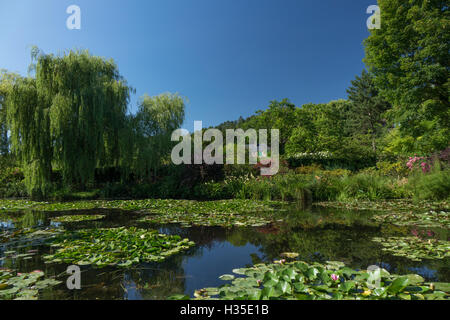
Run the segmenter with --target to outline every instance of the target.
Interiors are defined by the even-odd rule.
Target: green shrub
[[[335,169],[333,170],[327,170],[320,172],[321,177],[322,176],[335,177],[348,176],[352,174],[353,173],[349,170],[343,169]]]
[[[18,167],[16,165],[13,159],[8,157],[0,157],[0,198],[24,197],[28,196],[28,194],[24,182],[24,176],[22,170]]]
[[[301,166],[295,169],[295,172],[298,174],[311,174],[322,170],[322,166],[318,164],[311,164],[313,165],[305,166]]]
[[[14,181],[5,183],[0,185],[0,198],[16,198],[27,197],[28,193],[25,185],[23,181],[24,180],[20,181]]]
[[[396,198],[397,196],[393,188],[395,180],[388,177],[365,174],[359,174],[351,176],[345,176],[341,178],[340,186],[341,190],[336,200],[344,201],[354,199],[364,199],[368,200],[389,199]]]
[[[450,169],[442,170],[441,165],[437,161],[432,168],[430,172],[427,173],[423,173],[419,171],[414,172],[408,179],[407,188],[413,195],[414,198],[418,200],[444,200],[450,198]]]
[[[336,200],[338,195],[341,190],[341,179],[336,176],[328,176],[318,176],[313,178],[309,187],[312,193],[312,197],[314,201],[331,201]]]
[[[346,155],[340,154],[334,154],[327,152],[317,152],[315,153],[302,153],[292,154],[287,156],[286,160],[291,168],[295,168],[303,166],[319,165],[328,170],[336,169],[340,168],[354,171],[363,169],[375,165],[375,155],[366,155],[366,156],[347,154]]]
[[[408,169],[403,161],[398,161],[393,163],[388,161],[381,161],[377,162],[377,168],[379,172],[381,175],[397,177],[403,177],[408,175],[409,174]]]

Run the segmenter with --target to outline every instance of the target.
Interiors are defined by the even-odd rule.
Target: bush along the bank
[[[376,157],[373,155],[362,157],[364,156],[349,156],[345,157],[341,155],[335,155],[329,152],[317,152],[315,153],[299,153],[287,156],[286,159],[290,167],[297,167],[315,165],[320,165],[326,169],[330,169],[341,168],[354,171],[363,169],[369,167],[376,165]]]
[[[15,164],[12,160],[4,157],[0,157],[0,198],[24,197],[28,196],[24,182],[24,176],[22,170],[18,167]]]
[[[55,181],[52,187],[54,191],[50,193],[50,200],[61,201],[106,198],[150,199],[148,198],[167,199],[214,200],[229,199],[277,200],[307,203],[313,201],[334,201],[373,200],[412,198],[416,200],[445,200],[450,198],[450,168],[447,162],[439,161],[440,158],[410,157],[409,159],[394,162],[380,161],[376,166],[363,169],[358,172],[342,169],[325,170],[321,164],[316,164],[289,169],[284,163],[277,175],[270,177],[260,177],[251,165],[214,167],[209,174],[204,166],[192,166],[188,168],[166,168],[162,177],[156,180],[139,183],[131,183],[124,181],[107,182],[102,184],[93,184],[89,191],[78,191],[74,188],[62,187],[60,181]],[[8,164],[0,174],[0,198],[27,196],[23,181],[23,175],[18,167]],[[201,177],[202,171],[206,171],[205,176]]]

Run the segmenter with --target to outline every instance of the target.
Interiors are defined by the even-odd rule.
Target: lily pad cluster
[[[154,230],[146,230],[142,229],[119,227],[121,228],[78,230],[80,231],[67,232],[54,240],[52,246],[56,248],[56,252],[52,254],[43,256],[47,263],[68,263],[80,265],[92,265],[96,267],[102,267],[110,265],[116,265],[120,267],[127,267],[142,262],[159,262],[164,260],[168,257],[185,250],[194,245],[194,242],[184,239],[177,235],[170,235],[160,234]]]
[[[398,226],[412,226],[410,225],[421,227],[433,227],[450,228],[450,212],[442,211],[434,211],[430,210],[430,211],[418,213],[411,212],[405,213],[400,213],[392,212],[385,214],[380,215],[376,215],[372,218],[376,221],[382,223],[390,223],[394,224]]]
[[[14,250],[12,250],[4,252],[4,256],[2,257],[0,257],[0,261],[1,261],[5,259],[18,259],[27,260],[32,259],[32,257],[36,255],[37,252],[37,250],[33,250],[33,249],[23,253],[20,253]]]
[[[272,222],[264,218],[251,215],[244,215],[224,213],[203,214],[195,213],[169,213],[165,214],[150,215],[138,220],[141,222],[145,222],[161,224],[180,224],[184,227],[197,226],[210,226],[233,227],[243,227],[247,226],[258,227],[266,225]]]
[[[436,284],[424,283],[424,279],[418,275],[408,275],[404,276],[394,275],[383,269],[378,269],[371,271],[363,270],[359,271],[346,267],[340,262],[329,262],[325,264],[314,263],[310,264],[300,261],[287,263],[282,260],[277,263],[269,264],[257,264],[252,267],[233,270],[234,275],[223,275],[219,279],[232,282],[216,288],[205,288],[197,291],[193,294],[197,299],[248,300],[286,299],[303,300],[357,300],[368,299],[372,300],[381,299],[422,300],[450,299],[450,289],[449,284],[442,283]],[[170,297],[174,299],[189,299],[187,296],[178,295]]]
[[[379,243],[383,246],[383,250],[390,253],[395,256],[402,256],[414,261],[422,261],[422,259],[442,259],[450,256],[450,241],[446,241],[433,239],[422,239],[418,237],[394,237],[384,238],[376,237],[371,240]]]
[[[39,290],[60,284],[62,282],[51,278],[44,279],[44,272],[38,270],[28,273],[18,273],[14,271],[6,269],[0,269],[0,300],[35,300],[38,298]]]
[[[8,242],[12,240],[31,241],[44,241],[50,239],[65,231],[61,228],[49,228],[45,229],[31,228],[22,228],[24,229],[7,230],[0,232],[0,242]]]
[[[0,202],[0,211],[16,211],[28,209],[40,204],[46,204],[43,202],[39,202],[28,200],[19,200],[1,199]]]
[[[332,201],[315,203],[316,206],[360,210],[383,211],[405,212],[406,211],[450,211],[450,202],[446,201],[436,201],[424,200],[416,202],[409,199],[401,199],[397,200],[389,200],[371,201],[363,200],[343,202],[334,202]]]
[[[177,200],[167,199],[147,199],[145,200],[97,200],[64,202],[39,202],[20,200],[0,200],[0,211],[18,211],[24,209],[31,209],[37,211],[57,211],[78,210],[101,209],[117,209],[135,211],[142,210],[146,212],[159,213],[178,213],[182,212],[197,213],[238,213],[267,212],[280,211],[285,204],[281,201],[255,200],[242,200],[238,199],[214,201]]]
[[[102,215],[64,215],[66,216],[62,216],[56,217],[51,219],[52,222],[60,222],[64,223],[71,222],[79,222],[97,220],[103,219],[106,216]]]

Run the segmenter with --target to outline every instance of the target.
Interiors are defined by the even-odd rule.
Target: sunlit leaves
[[[209,288],[196,291],[195,298],[202,299],[218,298],[223,300],[240,299],[256,300],[275,299],[315,300],[330,299],[338,300],[383,299],[421,300],[450,299],[448,284],[437,283],[430,286],[424,286],[424,279],[417,275],[400,276],[391,274],[382,269],[375,273],[368,271],[357,271],[343,266],[323,265],[316,263],[309,265],[303,262],[293,262],[282,264],[259,264],[249,268],[243,268],[234,270],[239,276],[245,273],[246,277],[235,277],[231,275],[225,275],[220,277],[223,281],[232,281],[218,288]],[[369,283],[375,280],[379,283],[378,287],[372,287]]]
[[[164,260],[168,257],[190,248],[195,244],[187,239],[183,239],[176,235],[172,236],[160,234],[156,231],[133,228],[120,227],[111,229],[97,229],[81,230],[73,232],[68,232],[57,238],[53,242],[52,246],[57,248],[56,252],[43,258],[49,262],[57,262],[74,263],[80,265],[92,265],[98,267],[104,267],[108,265],[116,265],[120,267],[128,267],[134,264],[142,262],[159,262]]]

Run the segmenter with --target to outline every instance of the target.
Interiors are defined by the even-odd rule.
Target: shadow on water
[[[45,272],[47,276],[54,276],[63,282],[60,286],[42,291],[41,299],[164,299],[170,295],[182,293],[192,295],[195,289],[218,286],[223,284],[218,278],[221,274],[231,273],[233,268],[247,267],[257,263],[270,262],[279,257],[282,252],[296,252],[300,254],[299,259],[311,262],[333,260],[342,261],[354,269],[365,269],[371,265],[377,265],[385,268],[391,272],[401,274],[418,273],[430,281],[450,282],[450,271],[448,260],[425,260],[421,262],[414,262],[406,258],[393,256],[383,251],[378,243],[371,241],[372,237],[379,237],[409,235],[409,228],[374,224],[370,218],[371,212],[319,208],[314,207],[306,210],[297,209],[280,213],[278,219],[284,219],[263,227],[241,228],[199,227],[183,228],[177,225],[152,225],[136,221],[142,214],[117,210],[79,210],[60,212],[19,212],[0,215],[0,268],[16,269],[20,272],[28,272],[39,269]],[[82,290],[68,290],[65,285],[67,264],[45,264],[41,257],[52,250],[44,238],[25,239],[21,237],[21,232],[30,228],[45,230],[63,227],[67,230],[95,228],[111,228],[120,226],[134,226],[157,229],[162,233],[179,235],[195,242],[196,246],[183,253],[170,257],[162,263],[143,263],[127,270],[111,267],[97,269],[86,266],[81,267],[82,273]],[[55,223],[50,220],[56,216],[76,214],[95,214],[106,215],[103,220],[72,223]],[[10,257],[6,253],[12,251],[31,254],[23,258]],[[435,230],[438,237],[448,239],[448,230]]]

